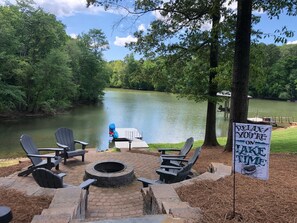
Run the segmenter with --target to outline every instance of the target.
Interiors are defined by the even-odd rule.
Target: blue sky
[[[94,7],[86,8],[86,0],[35,0],[36,4],[38,5],[46,11],[56,15],[58,20],[60,20],[66,27],[66,31],[68,35],[75,36],[82,33],[87,33],[91,28],[101,29],[105,34],[109,43],[110,49],[104,52],[104,58],[109,61],[112,60],[123,59],[127,54],[131,53],[125,46],[126,42],[136,41],[136,38],[132,36],[134,32],[140,29],[145,31],[148,27],[151,21],[159,17],[159,13],[149,13],[135,21],[135,20],[127,18],[122,21],[121,20],[126,13],[124,10],[114,10],[106,11],[101,7]],[[297,43],[297,17],[293,17],[281,16],[279,20],[275,19],[269,20],[265,14],[261,14],[262,18],[261,22],[255,27],[266,33],[274,34],[273,33],[275,29],[280,29],[285,25],[291,30],[295,31],[295,36],[287,41],[290,41],[287,43]],[[261,41],[267,44],[269,43],[273,43],[273,38],[268,38]],[[4,4],[5,0],[0,0],[0,4]],[[131,1],[122,1],[127,3],[131,5]],[[230,7],[235,6],[235,3]],[[13,0],[7,2],[13,2]]]

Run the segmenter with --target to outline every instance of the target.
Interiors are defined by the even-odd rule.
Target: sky
[[[100,29],[104,32],[111,48],[103,52],[104,59],[108,61],[115,60],[121,60],[128,54],[133,52],[129,51],[125,46],[125,43],[133,42],[138,40],[133,35],[134,31],[141,30],[146,31],[151,21],[160,18],[160,14],[156,12],[151,12],[135,20],[128,16],[126,11],[118,9],[118,10],[113,9],[105,11],[103,7],[96,7],[92,6],[88,8],[86,6],[86,0],[35,0],[35,3],[41,7],[45,11],[56,15],[57,19],[65,25],[67,34],[75,38],[78,35],[82,33],[87,33],[91,28]],[[273,34],[275,29],[280,29],[284,26],[295,32],[295,37],[288,39],[288,44],[297,43],[297,17],[290,17],[282,15],[279,20],[275,19],[271,20],[268,19],[266,14],[257,12],[262,18],[260,23],[255,27],[266,33]],[[267,38],[260,41],[267,44],[274,43],[273,38]],[[4,4],[5,0],[0,0],[0,4]],[[123,0],[122,2],[126,2],[131,4],[131,0],[127,1]],[[231,7],[235,7],[234,3]],[[8,2],[13,3],[13,0]]]

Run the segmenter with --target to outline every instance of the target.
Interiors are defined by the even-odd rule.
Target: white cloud
[[[73,39],[77,39],[78,35],[74,33],[72,33],[68,35]]]
[[[138,31],[145,31],[146,29],[144,24],[140,24],[138,27]]]
[[[126,36],[128,37],[120,37],[116,36],[116,40],[114,41],[114,45],[123,47],[124,46],[129,43],[133,42],[137,42],[137,38],[134,37],[130,35]]]
[[[224,4],[223,2],[223,6],[233,10],[236,10],[237,8],[237,1],[233,2],[235,1],[230,2],[232,1],[230,0],[228,2],[227,0]]]
[[[210,31],[212,27],[212,22],[208,20],[209,21],[205,21],[205,22],[201,24],[201,30],[204,31]]]
[[[35,0],[36,4],[42,8],[46,11],[56,15],[57,16],[61,17],[74,15],[76,13],[86,13],[91,14],[101,12],[105,10],[101,7],[94,7],[92,6],[88,8],[86,6],[86,1],[84,0],[50,0],[52,1],[44,0]]]
[[[152,12],[152,14],[157,20],[166,21],[166,19],[169,17],[163,16],[161,15],[160,10],[156,10]]]
[[[113,14],[120,14],[124,15],[127,14],[127,11],[123,9],[110,9],[107,11],[105,11],[104,7],[100,6],[96,7],[91,5],[91,6],[87,8],[86,3],[87,5],[86,0],[35,0],[36,5],[43,9],[45,11],[55,15],[58,17],[62,17],[71,16],[77,13],[92,14],[97,14],[105,12]],[[10,2],[11,4],[15,4],[15,0],[0,0],[0,5],[4,5],[6,2]]]
[[[287,44],[297,44],[297,40],[293,41],[288,41]]]

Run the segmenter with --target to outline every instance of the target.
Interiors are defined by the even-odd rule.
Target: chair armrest
[[[38,148],[38,151],[63,151],[63,149],[59,148]]]
[[[156,172],[160,175],[167,176],[171,175],[169,176],[177,176],[177,173],[171,172],[172,171],[167,171],[163,169],[157,169]]]
[[[86,189],[88,191],[90,185],[96,182],[98,180],[94,179],[89,179],[85,181],[80,184],[79,187],[82,189]]]
[[[149,187],[147,186],[152,185],[157,184],[156,180],[146,179],[148,178],[146,178],[141,177],[136,179],[141,182],[142,182],[144,188],[145,187]]]
[[[184,162],[188,162],[188,160],[179,158],[171,157],[162,157],[162,161],[166,161],[164,162],[169,161],[175,161]]]
[[[160,153],[165,154],[165,152],[176,151],[180,151],[180,149],[168,148],[160,148],[159,147],[158,152],[162,152]]]
[[[54,155],[44,154],[46,155],[32,154],[27,154],[28,157],[33,157],[48,158],[58,158],[58,157]]]
[[[63,152],[64,149],[58,148],[38,148],[38,151],[50,151],[55,152],[55,156],[59,156],[60,151],[61,152]]]
[[[66,173],[61,173],[57,174],[60,178],[62,178],[66,176]]]
[[[89,144],[86,142],[80,141],[78,140],[74,140],[75,143],[78,143],[82,145],[87,146]]]
[[[65,145],[57,142],[58,143],[56,143],[58,147],[60,147],[64,149],[68,149],[68,146]]]
[[[82,141],[76,140],[74,140],[74,143],[77,143],[81,145],[82,146],[82,150],[86,150],[85,149],[88,144],[88,143]]]
[[[162,165],[161,164],[160,169],[166,169],[164,170],[172,169],[179,170],[183,167],[174,166],[166,165]]]
[[[183,158],[186,156],[184,155],[172,155],[174,154],[171,155],[167,154],[169,155],[165,154],[163,155],[162,153],[160,157],[164,158],[168,158],[166,157],[171,158],[171,157],[174,158]]]

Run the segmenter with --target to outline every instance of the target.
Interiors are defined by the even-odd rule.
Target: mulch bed
[[[227,213],[233,210],[233,175],[217,181],[201,181],[189,186],[184,186],[177,191],[181,199],[188,202],[193,207],[197,207],[201,208],[203,215],[202,222],[247,222],[251,223],[260,222],[282,223],[286,222],[297,223],[297,154],[270,154],[270,175],[269,180],[265,181],[251,178],[236,173],[236,212],[241,214],[242,218],[238,218],[231,220],[226,220]],[[203,149],[201,155],[194,168],[199,172],[203,172],[207,167],[207,163],[214,162],[220,162],[231,165],[231,153],[223,152],[223,149]]]
[[[268,181],[258,180],[236,174],[236,211],[242,215],[242,219],[225,220],[228,212],[232,211],[233,176],[216,181],[202,181],[189,186],[180,187],[177,192],[183,201],[187,201],[191,206],[201,208],[203,214],[202,223],[225,222],[238,222],[261,223],[282,223],[284,222],[297,223],[297,154],[270,154],[270,176]],[[43,209],[48,208],[52,198],[50,197],[38,197],[34,196],[29,197],[17,191],[0,188],[0,205],[5,205],[11,207],[14,217],[13,222],[30,222],[34,215],[40,214]],[[219,162],[227,165],[231,165],[231,153],[225,152],[219,147],[217,148],[203,148],[201,155],[194,167],[195,170],[200,173],[207,171],[208,167],[211,162]],[[15,172],[28,165],[28,163],[21,163],[14,166],[0,168],[0,177],[7,176]]]
[[[0,205],[2,205],[10,207],[12,211],[13,217],[12,223],[24,223],[31,222],[34,216],[41,214],[42,210],[48,208],[51,202],[52,198],[51,196],[28,196],[21,192],[12,189],[2,188],[0,186]],[[12,174],[21,170],[21,169],[30,165],[30,161],[25,161],[16,165],[5,167],[0,168],[0,177],[8,176]]]
[[[51,202],[52,198],[53,197],[47,196],[28,196],[18,191],[10,189],[2,188],[0,186],[0,204],[11,208],[13,216],[13,218],[12,222],[15,223],[24,223],[31,222],[34,216],[34,215],[38,215],[41,214],[42,210],[48,208]]]

